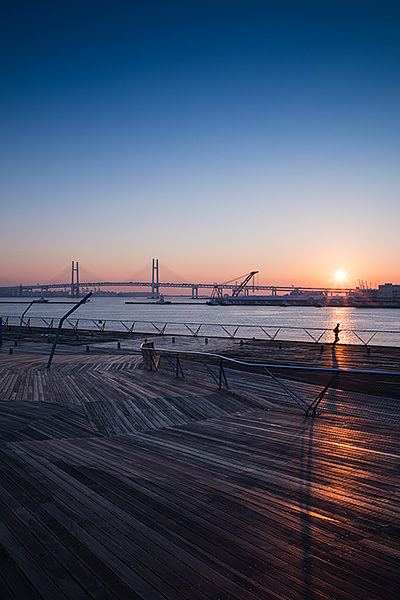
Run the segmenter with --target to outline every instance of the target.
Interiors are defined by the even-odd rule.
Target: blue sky
[[[185,279],[224,280],[255,268],[265,283],[327,284],[337,267],[347,270],[350,283],[359,279],[400,281],[398,224],[399,220],[400,81],[399,2],[217,2],[39,2],[8,2],[1,25],[1,125],[2,283],[44,281],[75,259],[103,278],[128,279],[154,255]]]

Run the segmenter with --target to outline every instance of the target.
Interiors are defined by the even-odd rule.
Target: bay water
[[[231,335],[240,324],[236,337],[253,337],[266,339],[275,335],[276,339],[286,339],[312,341],[310,334],[317,340],[324,329],[329,329],[323,335],[320,342],[331,342],[333,338],[332,330],[339,322],[341,330],[340,341],[347,343],[361,343],[356,334],[366,343],[373,334],[370,344],[400,346],[400,309],[373,309],[342,307],[290,307],[268,306],[212,306],[180,297],[170,298],[171,304],[158,304],[151,300],[138,303],[136,298],[94,296],[70,317],[74,320],[79,319],[82,327],[116,330],[126,331],[135,320],[134,330],[147,333],[155,333],[162,330],[167,334],[189,333],[197,330],[198,324],[202,324],[198,335]],[[48,303],[34,303],[24,318],[31,317],[32,325],[39,325],[39,318],[47,320],[57,319],[70,309],[74,302],[72,298],[51,298]],[[0,317],[12,317],[9,322],[16,323],[29,303],[30,299],[15,298],[11,299],[2,298],[0,302]],[[190,330],[183,324],[188,324]]]

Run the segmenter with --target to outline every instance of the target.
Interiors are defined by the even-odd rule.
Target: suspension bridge
[[[103,288],[146,288],[152,297],[159,298],[162,290],[190,290],[190,296],[194,299],[199,298],[199,292],[204,291],[208,297],[214,289],[218,289],[220,293],[227,291],[236,292],[240,287],[240,292],[245,295],[262,291],[274,295],[296,291],[310,294],[314,293],[330,295],[337,294],[346,295],[355,290],[351,288],[326,288],[295,286],[259,285],[252,282],[242,288],[238,278],[222,283],[208,282],[186,282],[160,281],[159,259],[152,259],[151,279],[147,281],[80,281],[79,261],[72,261],[71,270],[71,281],[62,283],[40,283],[7,287],[0,288],[0,295],[21,297],[33,295],[38,292],[43,295],[59,291],[68,294],[72,297],[79,297],[82,291],[95,290]]]

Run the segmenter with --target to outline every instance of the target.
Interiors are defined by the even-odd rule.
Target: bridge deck
[[[296,410],[274,404],[275,388],[265,388],[256,408],[251,396],[216,392],[214,387],[139,370],[139,356],[63,354],[60,350],[49,373],[43,367],[43,355],[27,354],[0,357],[0,509],[0,584],[3,598],[56,598],[231,599],[337,599],[393,598],[399,595],[398,561],[400,556],[396,473],[400,452],[399,424],[391,418],[374,420],[329,413],[314,420],[306,419]]]

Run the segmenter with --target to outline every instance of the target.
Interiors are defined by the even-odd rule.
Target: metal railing
[[[194,337],[212,337],[234,339],[253,339],[273,341],[311,341],[315,343],[332,343],[334,336],[331,328],[307,326],[270,325],[190,322],[143,320],[83,318],[72,319],[67,317],[63,328],[76,332],[85,331],[137,333],[151,335],[188,335]],[[355,343],[367,346],[372,344],[400,346],[400,330],[359,329],[343,328],[340,332],[340,343]],[[32,316],[28,317],[12,316],[3,316],[3,327],[19,326],[26,329],[40,328],[52,333],[55,329],[60,317]]]
[[[154,342],[144,342],[141,347],[144,366],[151,371],[160,371],[164,368],[168,372],[178,378],[191,375],[198,379],[201,373],[212,379],[220,390],[237,388],[245,389],[250,386],[254,393],[255,385],[248,386],[249,381],[248,374],[266,377],[288,397],[304,412],[305,416],[316,416],[318,409],[330,390],[345,392],[347,397],[340,400],[348,403],[348,395],[356,395],[362,411],[366,412],[365,401],[360,403],[360,398],[369,398],[370,403],[385,406],[377,412],[397,421],[400,417],[400,372],[374,371],[352,369],[328,368],[272,364],[251,363],[212,353],[161,349],[154,347]],[[263,391],[263,383],[259,379],[257,392]],[[268,393],[274,398],[275,391],[273,387]],[[243,373],[247,373],[247,378],[243,378]],[[336,397],[335,403],[339,404]]]

